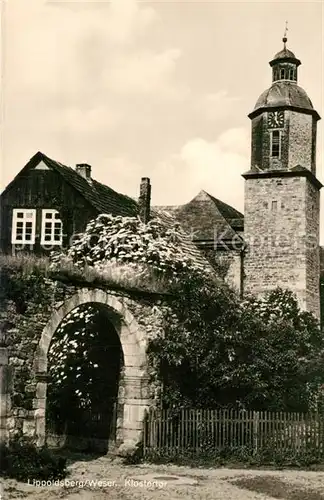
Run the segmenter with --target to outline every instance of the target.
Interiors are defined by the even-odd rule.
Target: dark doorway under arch
[[[48,378],[46,413],[46,432],[48,445],[65,446],[71,449],[106,452],[109,446],[115,439],[119,384],[124,361],[122,348],[118,334],[108,315],[106,308],[99,304],[86,303],[72,310],[63,320],[57,329],[52,339],[48,354]]]

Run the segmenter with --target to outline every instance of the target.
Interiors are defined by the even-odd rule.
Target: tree
[[[244,302],[240,302],[233,292],[223,285],[213,283],[200,275],[194,274],[177,286],[177,299],[165,313],[164,333],[159,333],[149,344],[149,355],[156,376],[163,384],[162,404],[167,407],[180,405],[195,407],[240,406],[250,410],[309,411],[316,393],[324,379],[323,363],[324,339],[316,320],[311,314],[300,310],[292,292],[277,289],[263,299],[250,298]]]

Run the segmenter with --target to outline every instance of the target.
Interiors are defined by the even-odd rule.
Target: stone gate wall
[[[47,354],[53,335],[65,316],[75,308],[86,303],[100,304],[105,307],[120,339],[124,357],[124,364],[119,391],[117,417],[116,447],[120,448],[134,446],[141,439],[142,425],[145,411],[154,401],[154,388],[150,387],[149,382],[146,350],[148,338],[161,328],[161,299],[153,294],[131,296],[127,293],[115,290],[73,286],[48,280],[49,301],[37,303],[37,296],[34,302],[29,304],[27,310],[13,320],[15,314],[14,305],[7,303],[7,314],[9,321],[13,321],[14,326],[7,332],[10,339],[8,347],[2,349],[0,363],[0,394],[1,398],[0,431],[0,439],[5,441],[18,432],[30,437],[39,445],[45,444],[45,423],[47,376]]]

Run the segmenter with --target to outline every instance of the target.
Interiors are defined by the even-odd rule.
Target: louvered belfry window
[[[281,134],[279,130],[273,130],[271,134],[271,156],[274,157],[280,158],[281,154]]]

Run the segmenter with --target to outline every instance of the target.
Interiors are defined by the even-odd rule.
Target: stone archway
[[[118,401],[115,448],[120,447],[123,443],[133,447],[141,438],[144,414],[150,403],[148,391],[148,384],[146,358],[146,337],[127,305],[125,300],[102,290],[94,289],[81,289],[54,310],[42,333],[36,352],[34,360],[34,366],[36,374],[36,394],[34,402],[35,412],[35,427],[37,444],[42,446],[45,442],[45,423],[47,376],[47,356],[51,341],[64,317],[77,307],[87,303],[103,305],[119,337],[124,357],[124,365],[121,377]]]

